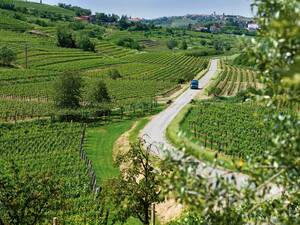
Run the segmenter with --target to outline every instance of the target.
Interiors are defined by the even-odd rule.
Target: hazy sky
[[[91,9],[93,12],[97,12],[114,13],[119,15],[126,14],[126,15],[136,17],[153,18],[165,16],[170,16],[190,14],[209,14],[215,11],[216,13],[220,14],[224,12],[226,14],[231,14],[249,16],[253,15],[250,8],[251,0],[43,0],[44,3],[52,4],[56,4],[60,2],[76,5]]]

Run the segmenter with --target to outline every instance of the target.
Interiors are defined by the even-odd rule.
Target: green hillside
[[[40,13],[52,13],[59,14],[63,16],[75,16],[75,15],[74,11],[69,10],[56,6],[44,4],[37,3],[35,2],[16,0],[4,0],[4,2],[8,2],[14,4],[16,8],[26,8],[27,11],[36,11]]]
[[[68,5],[53,6],[25,1],[0,1],[0,167],[4,168],[0,173],[0,191],[3,186],[12,188],[5,193],[12,196],[13,202],[22,202],[24,210],[19,223],[13,223],[13,217],[3,206],[1,200],[4,195],[0,194],[0,224],[51,224],[54,216],[59,219],[59,224],[140,224],[139,216],[120,211],[121,206],[112,206],[112,202],[108,202],[106,192],[118,190],[118,186],[108,186],[113,184],[110,179],[119,179],[120,171],[114,156],[131,148],[132,141],[136,142],[139,131],[145,126],[147,121],[167,107],[182,93],[189,88],[190,81],[205,75],[212,58],[221,58],[217,72],[209,86],[200,93],[207,98],[235,96],[248,90],[261,88],[258,72],[241,60],[228,60],[238,55],[244,47],[242,40],[250,40],[233,34],[200,32],[185,28],[188,24],[198,24],[193,18],[173,18],[171,22],[162,27],[142,22],[132,22],[126,17],[119,18],[115,15],[97,14],[90,16],[88,22],[85,18],[78,18],[78,10],[86,10]],[[236,103],[217,104],[214,99],[209,102],[197,101],[180,125],[180,132],[184,133],[193,144],[209,145],[205,135],[211,139],[211,150],[245,159],[249,152],[260,154],[269,142],[265,140],[270,127],[264,128],[262,132],[258,131],[262,126],[263,116],[268,110],[262,107]],[[44,192],[48,195],[49,201],[42,206],[46,208],[37,222],[26,221],[35,210],[27,210],[27,201],[31,208],[38,207]],[[231,141],[227,142],[223,140],[224,134],[213,128],[215,124],[227,119],[229,122],[220,125]],[[33,203],[24,197],[28,194],[39,200]],[[248,146],[250,151],[240,151],[238,146]],[[124,208],[131,204],[127,203],[133,199],[124,199]],[[241,138],[241,142],[235,143],[235,137]],[[258,110],[258,117],[253,117],[254,112]],[[239,117],[231,119],[237,111]],[[7,181],[7,186],[1,184],[2,180]],[[35,186],[41,191],[35,193]],[[18,209],[12,204],[12,210]],[[220,142],[223,148],[218,149]],[[122,145],[120,150],[116,144]],[[150,211],[148,206],[144,212]],[[237,59],[244,58],[241,54]],[[139,194],[144,191],[135,191]]]

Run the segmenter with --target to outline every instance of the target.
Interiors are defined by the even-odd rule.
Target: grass
[[[138,137],[140,132],[146,125],[150,120],[148,117],[147,118],[143,118],[140,120],[136,122],[136,126],[131,131],[129,134],[129,142],[132,143],[136,143],[138,141]]]
[[[119,175],[119,168],[114,166],[112,155],[113,146],[117,139],[132,126],[134,121],[125,121],[123,122],[110,124],[106,126],[98,127],[92,127],[87,129],[87,140],[85,145],[85,149],[87,152],[89,158],[93,163],[96,173],[98,182],[102,182],[108,179],[115,177]]]
[[[112,155],[113,147],[114,144],[121,135],[127,131],[136,123],[135,127],[130,131],[129,136],[129,140],[132,144],[137,141],[140,130],[142,130],[149,121],[149,117],[138,120],[131,120],[110,124],[105,126],[97,127],[91,127],[87,129],[87,140],[85,144],[85,149],[87,152],[89,158],[93,163],[96,173],[98,180],[98,182],[102,182],[108,179],[115,177],[119,175],[119,168],[114,166]],[[143,225],[137,218],[130,217],[124,225]]]

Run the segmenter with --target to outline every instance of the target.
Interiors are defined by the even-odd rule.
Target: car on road
[[[192,80],[191,83],[190,88],[193,89],[199,89],[199,81],[197,80]]]

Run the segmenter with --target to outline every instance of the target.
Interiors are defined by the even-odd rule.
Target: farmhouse
[[[259,25],[255,23],[249,23],[247,26],[247,30],[251,32],[254,32],[258,30],[259,29]]]

